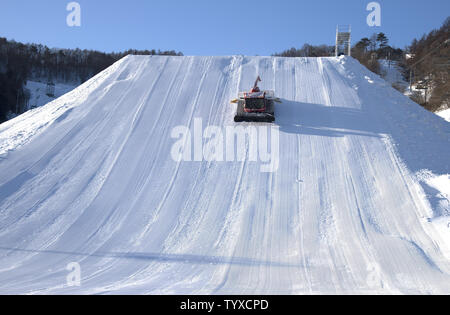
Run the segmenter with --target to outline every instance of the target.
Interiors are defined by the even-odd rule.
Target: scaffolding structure
[[[338,25],[336,31],[336,46],[335,53],[336,57],[340,56],[341,55],[346,55],[351,56],[351,25]]]

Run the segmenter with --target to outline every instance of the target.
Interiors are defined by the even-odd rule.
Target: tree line
[[[418,39],[414,39],[411,44],[404,49],[396,48],[389,45],[389,39],[385,33],[376,33],[369,37],[365,37],[358,41],[352,48],[352,56],[371,71],[380,75],[381,71],[379,61],[381,59],[388,59],[396,62],[402,72],[404,79],[415,85],[419,84],[423,88],[427,88],[429,97],[426,101],[423,96],[419,96],[418,93],[412,93],[411,97],[413,100],[431,111],[450,108],[450,41],[450,17],[448,17],[440,29],[434,30]],[[301,49],[293,48],[272,55],[283,57],[326,57],[335,55],[335,46],[322,45],[316,46],[305,44]]]
[[[379,33],[377,34],[373,34],[370,38],[366,37],[357,42],[352,48],[352,56],[361,62],[361,63],[372,71],[379,74],[381,70],[377,59],[384,58],[389,58],[392,60],[401,60],[404,53],[402,49],[394,48],[388,45],[389,40],[385,33]],[[301,49],[293,48],[289,49],[282,52],[273,54],[273,56],[286,57],[329,57],[335,55],[335,46],[327,45],[320,45],[316,46],[308,44],[304,44]]]
[[[4,38],[0,38],[0,123],[6,120],[9,115],[22,113],[29,98],[29,93],[25,87],[27,80],[46,80],[54,82],[81,84],[105,69],[120,59],[129,54],[140,55],[163,55],[180,56],[183,54],[175,51],[147,50],[129,50],[124,52],[112,53],[107,53],[91,50],[69,49],[51,49],[46,46],[38,44],[25,44]]]
[[[284,51],[280,53],[273,54],[273,56],[282,57],[324,57],[333,56],[335,52],[335,46],[324,45],[320,45],[316,46],[308,44],[304,44],[302,48],[298,49],[294,47],[290,49]]]
[[[396,61],[401,62],[405,53],[402,49],[391,47],[389,44],[389,40],[385,33],[379,32],[381,33],[374,33],[370,38],[366,37],[363,38],[355,44],[352,48],[352,56],[374,73],[381,74],[380,68],[379,59],[387,59]]]
[[[415,100],[431,111],[450,108],[450,17],[448,17],[440,28],[432,31],[418,39],[414,39],[408,50],[404,63],[405,75],[413,83],[419,83],[423,87],[428,89],[430,97],[428,100],[421,98]]]

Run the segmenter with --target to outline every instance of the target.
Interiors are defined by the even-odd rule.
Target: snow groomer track
[[[53,102],[0,125],[0,293],[5,294],[305,294],[450,294],[449,212],[444,200],[438,200],[419,175],[442,176],[450,173],[450,124],[414,104],[352,58],[194,57],[166,57],[128,56],[78,88]],[[261,88],[275,91],[284,103],[275,105],[280,144],[278,171],[270,173],[261,172],[260,162],[176,162],[171,157],[173,128],[179,126],[192,127],[196,119],[202,119],[203,125],[232,126],[237,104],[230,103],[238,91],[247,90],[259,74],[263,80]],[[68,287],[66,279],[71,262],[81,266],[81,285]]]

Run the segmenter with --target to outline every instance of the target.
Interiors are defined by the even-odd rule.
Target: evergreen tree
[[[389,41],[385,34],[381,32],[377,36],[377,42],[379,46],[380,49],[383,49],[387,47]]]

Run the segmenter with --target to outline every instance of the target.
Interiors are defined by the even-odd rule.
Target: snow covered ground
[[[28,81],[26,87],[30,92],[29,109],[33,108],[40,107],[60,97],[76,88],[78,85],[74,83],[73,84],[69,84],[55,83],[55,97],[49,97],[46,93],[47,84],[45,83],[34,81]]]
[[[63,294],[79,293],[86,294],[136,293],[143,294],[306,294],[313,293],[450,294],[450,260],[448,194],[450,167],[450,124],[414,103],[351,58],[199,57],[168,57],[128,56],[71,92],[43,107],[31,111],[0,126],[0,293]],[[276,110],[280,152],[278,171],[271,173],[261,173],[261,162],[182,162],[171,159],[173,129],[177,126],[193,127],[200,117],[204,125],[233,126],[235,105],[230,103],[240,90],[248,90],[258,75],[262,76],[262,89],[273,89],[283,102]],[[81,266],[81,286],[69,286],[66,280],[72,262]]]
[[[450,122],[450,109],[446,109],[448,110],[444,110],[437,113],[437,115],[443,118],[447,121]]]
[[[383,79],[392,84],[397,84],[405,88],[409,88],[409,83],[405,81],[398,66],[396,61],[391,61],[383,59],[379,59],[380,68]]]
[[[425,90],[416,88],[417,85],[415,84],[412,85],[412,92],[409,88],[409,83],[405,81],[398,66],[396,61],[392,61],[381,59],[379,61],[381,68],[381,72],[383,79],[390,83],[391,85],[395,85],[400,88],[404,89],[404,95],[410,97],[414,93],[419,94],[423,99],[425,96]],[[450,109],[435,113],[439,116],[445,119],[450,122]],[[430,96],[430,92],[428,94],[427,100]]]

